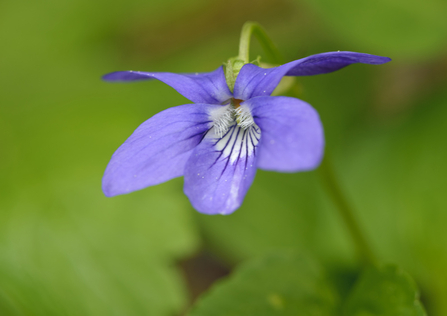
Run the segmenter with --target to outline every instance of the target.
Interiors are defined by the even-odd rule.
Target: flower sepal
[[[225,74],[225,78],[228,86],[231,92],[233,92],[237,76],[242,68],[246,63],[241,59],[238,57],[234,57],[229,59],[225,64],[224,62]]]
[[[229,59],[226,63],[222,64],[224,65],[225,76],[227,84],[231,92],[233,92],[236,79],[239,73],[242,68],[248,62],[246,62],[238,56],[237,57],[233,57]],[[255,64],[253,65],[261,66],[261,56],[259,56],[254,60],[248,63]],[[266,67],[264,68],[268,68],[270,67]]]

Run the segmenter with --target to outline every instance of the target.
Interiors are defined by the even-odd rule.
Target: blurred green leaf
[[[266,315],[335,315],[338,302],[338,298],[325,277],[323,271],[316,263],[304,256],[286,252],[266,256],[248,263],[238,268],[232,276],[216,285],[206,294],[201,298],[196,306],[189,315],[193,316],[210,315],[222,315],[243,316],[254,315],[259,316]]]
[[[190,254],[196,249],[198,240],[189,217],[191,211],[184,197],[176,193],[178,182],[155,187],[151,192],[139,192],[133,195],[108,199],[101,195],[97,180],[91,181],[70,179],[56,181],[41,188],[34,187],[34,192],[25,191],[13,205],[7,208],[2,204],[0,243],[0,315],[140,315],[144,314],[171,315],[180,311],[186,304],[187,295],[181,276],[174,265],[175,260]],[[34,194],[43,195],[39,202]]]
[[[426,314],[419,299],[419,294],[415,284],[409,275],[394,265],[382,265],[384,266],[369,268],[365,271],[357,282],[346,303],[345,316],[424,316]]]
[[[414,0],[386,0],[368,1],[346,0],[339,1],[323,0],[306,0],[309,6],[321,15],[330,32],[336,34],[341,41],[346,41],[345,45],[339,45],[339,49],[359,51],[388,56],[397,59],[409,59],[414,58],[427,60],[435,55],[440,55],[442,51],[446,49],[445,39],[447,38],[447,20],[444,15],[447,10],[447,2],[442,0],[428,0],[424,1]]]

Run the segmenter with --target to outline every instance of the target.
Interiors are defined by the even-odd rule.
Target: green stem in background
[[[326,189],[337,208],[356,246],[358,254],[365,264],[374,265],[377,261],[373,251],[361,229],[359,224],[355,218],[353,209],[346,198],[338,182],[327,154],[326,154],[318,170],[319,171]]]
[[[345,196],[338,182],[327,154],[326,154],[319,169],[321,175],[326,188],[337,208],[341,217],[345,223],[356,246],[359,255],[362,261],[367,264],[376,264],[376,258],[354,215],[354,211]],[[241,34],[239,49],[239,54],[232,63],[238,62],[240,67],[231,67],[234,81],[240,69],[243,65],[250,62],[249,56],[249,52],[251,36],[255,35],[270,61],[276,64],[283,64],[284,61],[279,51],[276,47],[263,28],[257,22],[246,22],[243,26]],[[288,94],[296,94],[292,87]]]
[[[354,210],[345,195],[337,179],[336,173],[334,171],[330,159],[330,155],[326,152],[323,161],[318,169],[325,188],[332,200],[341,217],[344,222],[355,245],[360,260],[369,265],[373,265],[377,263],[376,257],[356,218]],[[299,98],[299,90],[294,85],[288,92],[288,95]]]
[[[240,39],[239,49],[239,53],[238,58],[246,63],[250,62],[249,56],[249,52],[251,36],[254,35],[258,40],[266,54],[268,59],[275,64],[283,64],[284,61],[279,51],[276,47],[271,39],[270,39],[262,26],[255,22],[246,22],[243,26]]]

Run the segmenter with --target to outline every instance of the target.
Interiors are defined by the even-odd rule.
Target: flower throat
[[[214,111],[211,115],[213,122],[214,132],[217,137],[222,138],[233,125],[236,125],[242,129],[245,130],[249,128],[255,124],[249,108],[245,105],[240,105],[244,100],[236,99],[230,99],[229,103],[221,108]]]

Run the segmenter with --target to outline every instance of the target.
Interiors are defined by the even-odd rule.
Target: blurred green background
[[[353,245],[339,217],[321,186],[317,172],[286,174],[259,171],[242,207],[229,217],[198,215],[183,194],[181,178],[125,196],[105,199],[101,190],[101,177],[111,155],[139,124],[163,109],[189,102],[171,88],[159,82],[144,82],[125,85],[107,84],[100,80],[101,75],[117,70],[189,72],[212,71],[237,53],[240,28],[247,19],[261,23],[289,61],[320,52],[342,50],[363,52],[391,57],[393,62],[381,66],[353,65],[336,73],[299,79],[303,98],[319,110],[325,129],[327,146],[343,186],[356,209],[365,231],[382,260],[397,263],[414,277],[421,290],[423,301],[430,315],[447,315],[447,145],[447,2],[443,0],[380,0],[376,1],[284,0],[211,1],[199,0],[106,0],[2,0],[0,8],[0,315],[181,315],[195,296],[217,276],[224,274],[236,263],[278,249],[298,249],[318,259],[337,278],[348,281],[356,269]],[[254,43],[252,51],[253,58],[262,51]]]

